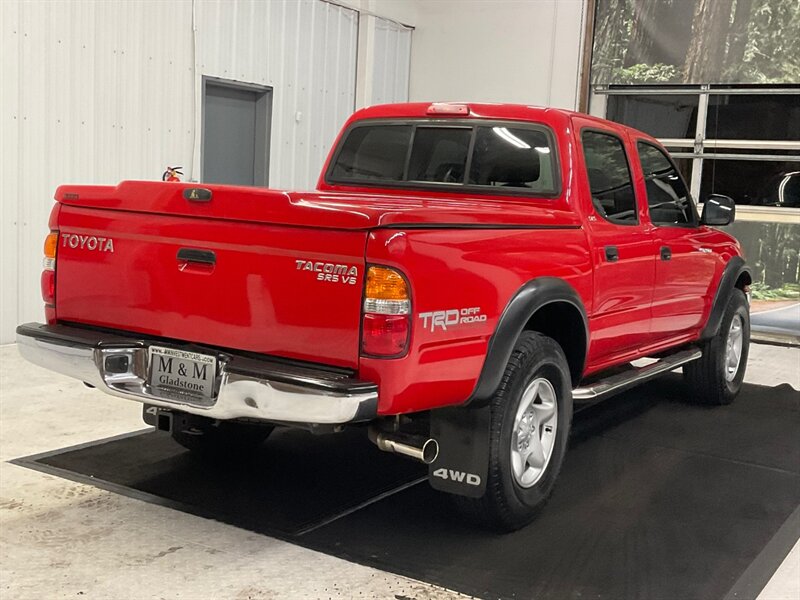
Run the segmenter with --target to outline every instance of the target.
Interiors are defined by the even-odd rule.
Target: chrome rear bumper
[[[372,420],[377,414],[378,389],[376,384],[355,379],[342,371],[327,370],[276,360],[246,357],[188,344],[155,341],[128,334],[108,333],[67,325],[46,325],[31,323],[17,327],[17,343],[21,355],[31,362],[45,368],[80,380],[112,395],[152,405],[221,420],[243,418],[270,422],[306,424],[338,424]],[[168,398],[153,393],[148,384],[149,356],[148,347],[153,344],[201,352],[216,355],[219,365],[216,395],[207,403],[190,398]],[[127,371],[110,373],[106,370],[107,358],[127,356]]]

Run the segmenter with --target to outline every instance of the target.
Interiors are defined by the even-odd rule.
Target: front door
[[[649,214],[657,252],[655,286],[652,307],[652,320],[651,331],[654,343],[660,343],[692,335],[702,325],[706,306],[709,301],[710,288],[715,276],[716,256],[711,247],[714,232],[699,226],[696,210],[686,185],[672,162],[661,148],[640,139],[637,144]]]
[[[644,203],[637,201],[630,167],[628,141],[611,130],[599,129],[595,123],[587,122],[587,126],[580,130],[581,148],[591,195],[591,206],[584,206],[587,216],[587,232],[591,241],[594,269],[594,300],[590,323],[592,338],[588,360],[588,368],[594,370],[636,354],[639,348],[649,341],[650,315],[655,273],[655,248],[649,224],[643,222]],[[580,128],[582,123],[576,118],[576,125]]]

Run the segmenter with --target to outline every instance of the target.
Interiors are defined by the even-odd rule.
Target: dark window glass
[[[619,224],[636,224],[638,220],[631,176],[623,144],[619,139],[611,135],[592,131],[584,131],[582,135],[583,148],[593,203],[598,213],[606,219]]]
[[[638,149],[646,187],[649,214],[652,222],[657,225],[692,224],[696,223],[694,208],[690,195],[685,184],[678,173],[664,153],[655,146],[639,142]]]
[[[402,180],[406,155],[413,127],[406,125],[380,125],[356,127],[350,131],[338,155],[332,173],[333,179],[344,180],[373,180],[396,181]]]
[[[698,95],[643,95],[639,96],[625,95],[609,95],[607,102],[607,119],[636,128],[654,137],[665,138],[684,138],[695,139],[696,129],[699,99]]]
[[[419,187],[429,183],[507,188],[509,193],[526,191],[533,195],[553,195],[558,191],[559,183],[555,150],[549,135],[540,128],[499,124],[495,126],[456,122],[449,126],[433,126],[427,123],[415,125],[386,123],[358,126],[349,131],[336,154],[327,176],[330,182],[378,184],[382,182],[399,186]]]
[[[800,161],[729,160],[716,160],[704,159],[700,198],[703,202],[710,194],[715,193],[730,196],[737,204],[792,207],[800,208]]]
[[[777,140],[785,141],[800,140],[800,94],[776,95],[759,94],[755,95],[710,95],[707,118],[706,139],[732,139]]]
[[[668,149],[673,159],[673,163],[677,166],[679,172],[685,182],[690,181],[692,172],[693,163],[692,159],[688,158],[676,158],[674,155],[672,150]]]
[[[545,192],[553,192],[552,166],[550,157],[551,149],[547,137],[542,131],[500,126],[478,128],[468,183],[483,186],[494,186],[524,188]]]
[[[418,127],[415,133],[412,152],[409,165],[408,180],[453,183],[462,183],[465,175],[465,167],[472,133],[472,129]]]

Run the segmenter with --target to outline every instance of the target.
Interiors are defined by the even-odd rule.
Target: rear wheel
[[[510,531],[520,528],[532,521],[551,494],[565,454],[572,415],[571,384],[567,362],[561,347],[552,339],[535,332],[524,332],[515,347],[497,392],[491,403],[489,464],[486,491],[482,498],[453,497],[465,516],[495,530]]]
[[[684,377],[691,399],[697,403],[717,405],[730,404],[740,391],[744,377],[749,351],[750,326],[749,311],[745,295],[740,289],[734,289],[723,316],[718,334],[703,345],[703,356],[699,359],[683,366]]]
[[[194,423],[188,427],[176,427],[172,432],[172,439],[195,454],[211,458],[225,459],[227,457],[238,457],[255,449],[266,440],[275,427],[269,426],[256,425],[245,423],[220,421],[206,423]]]

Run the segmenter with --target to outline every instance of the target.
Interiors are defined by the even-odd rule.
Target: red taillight
[[[41,291],[44,302],[48,305],[55,305],[55,271],[51,270],[44,270],[41,275]]]
[[[41,289],[42,297],[46,305],[55,306],[55,277],[56,259],[59,235],[57,231],[53,231],[47,235],[44,245],[44,250],[43,271],[41,277]]]
[[[392,268],[377,266],[370,266],[367,272],[363,310],[362,337],[361,352],[365,355],[387,358],[402,356],[407,350],[410,328],[410,296],[408,284],[401,273]]]
[[[365,314],[363,321],[362,354],[385,357],[402,355],[405,351],[408,338],[409,324],[407,315]]]

